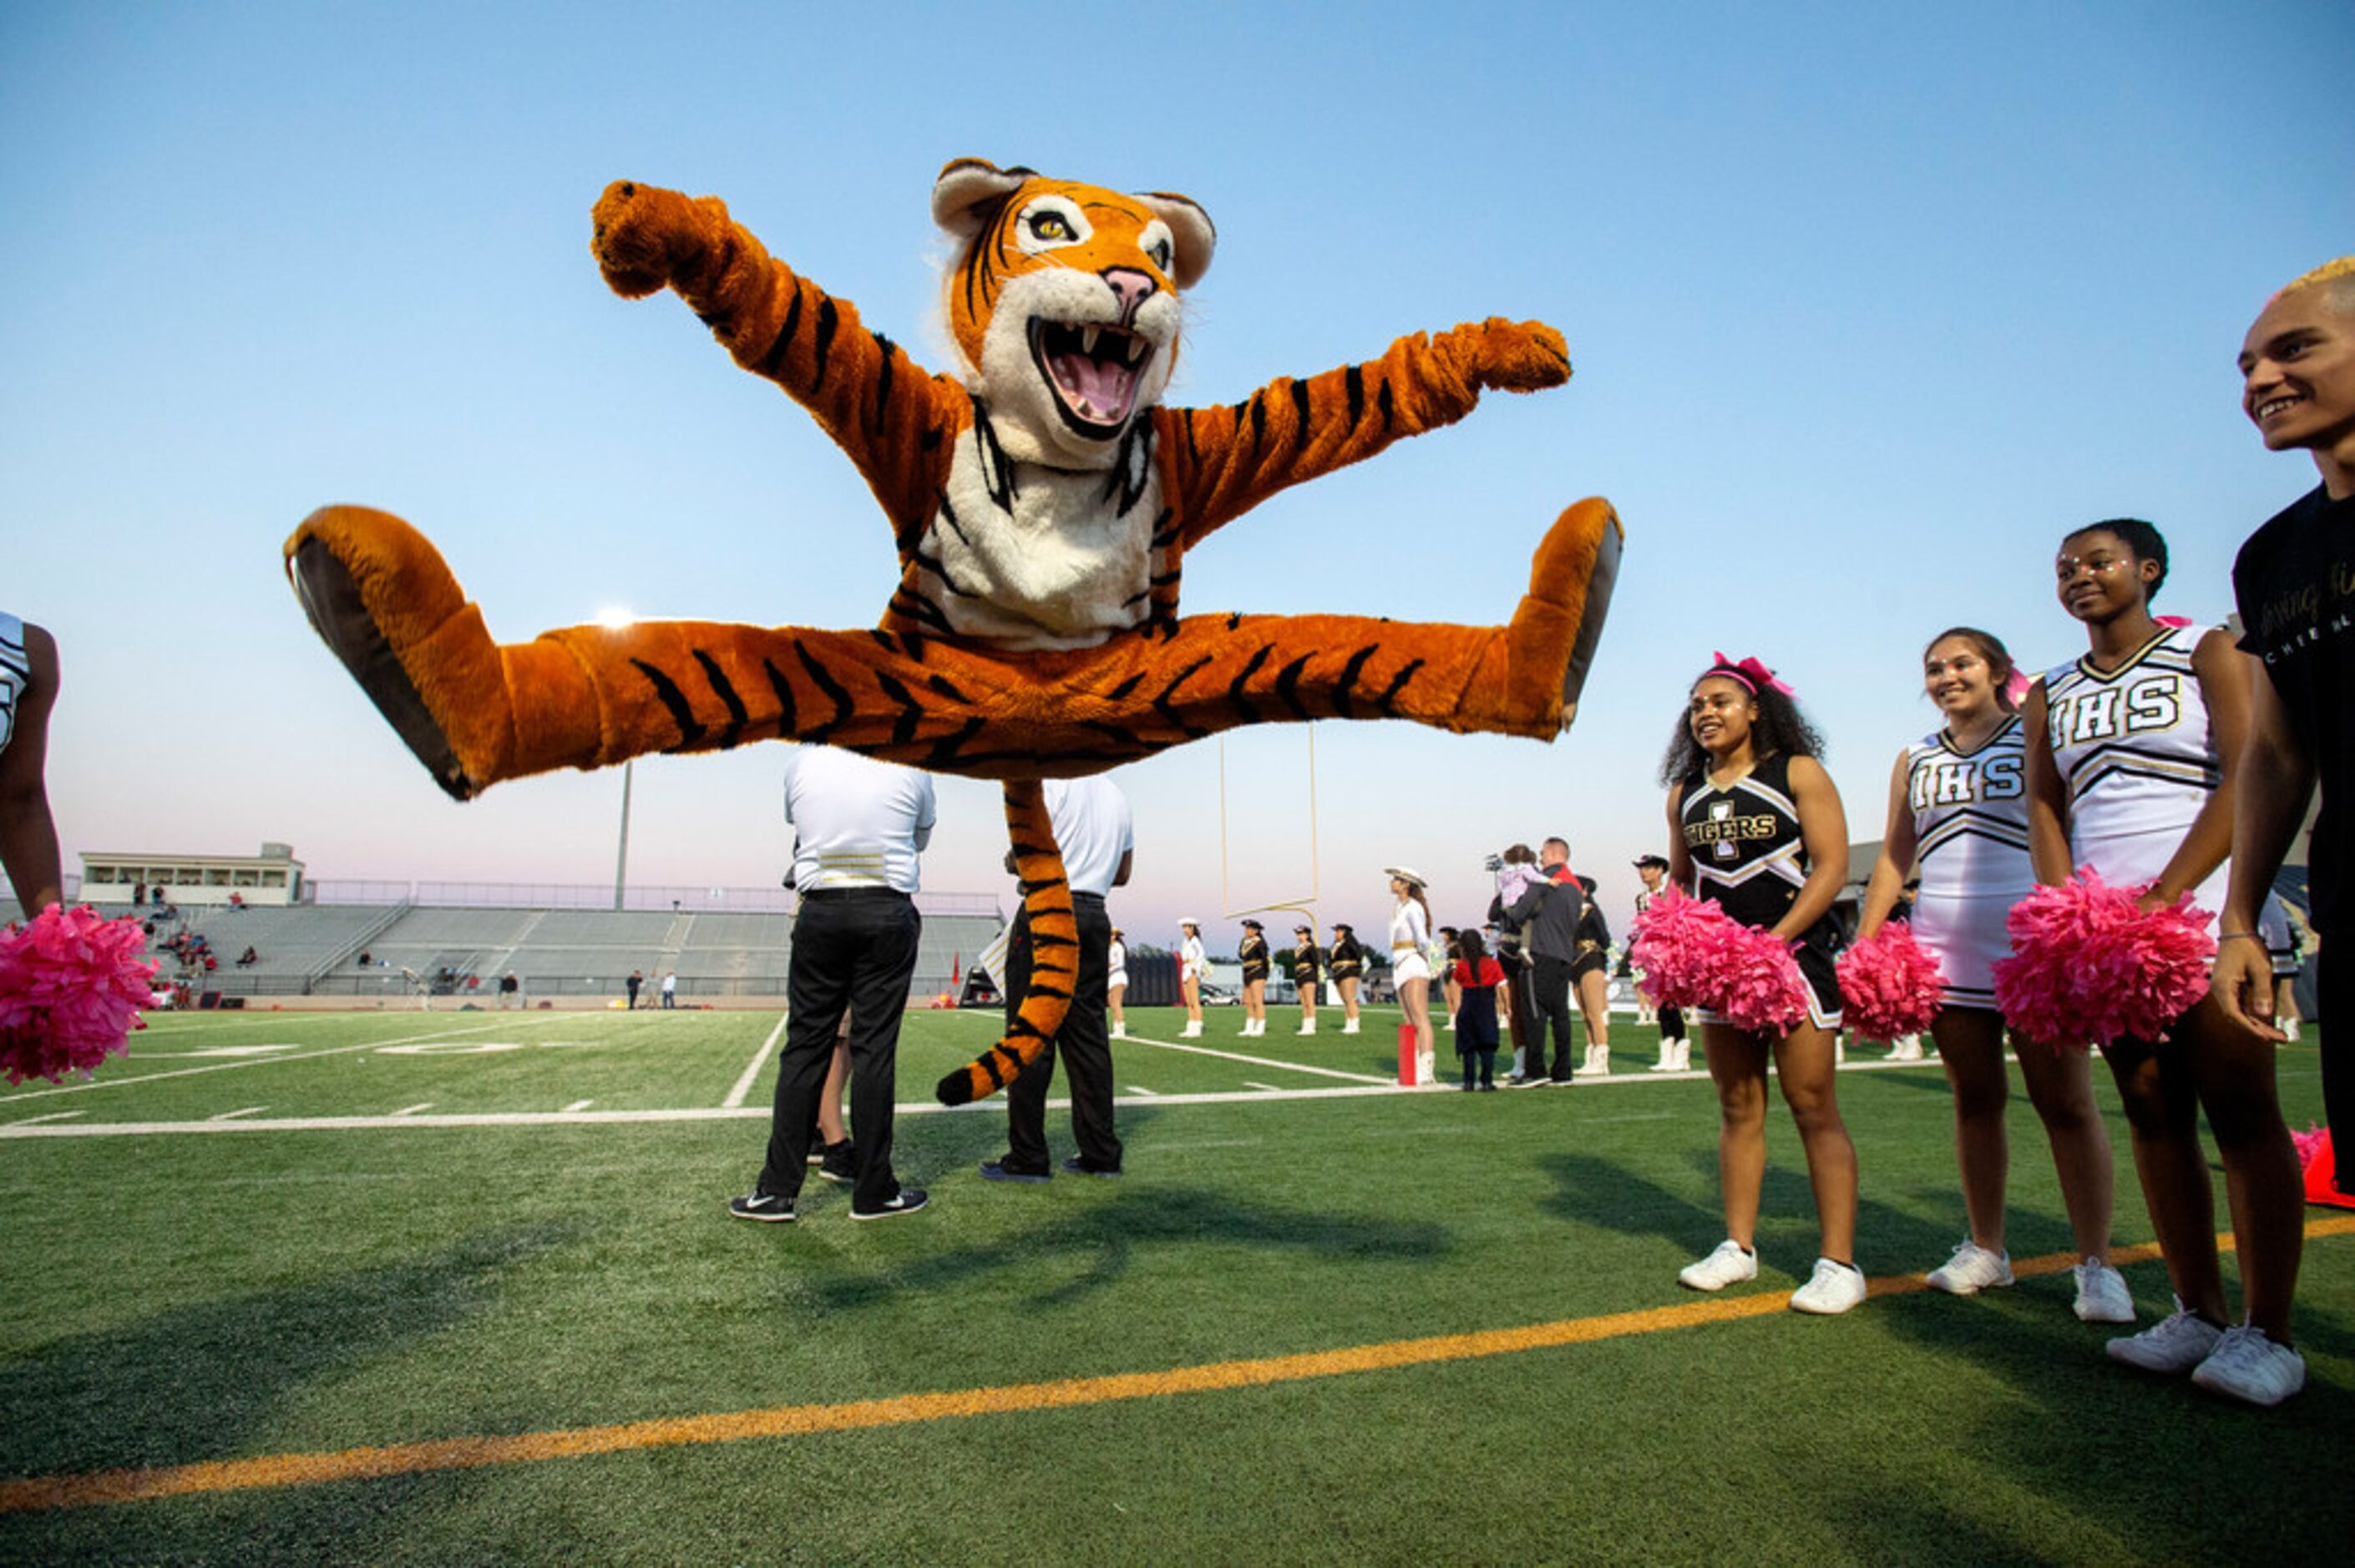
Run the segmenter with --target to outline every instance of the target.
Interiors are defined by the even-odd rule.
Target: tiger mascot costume
[[[1034,940],[1034,980],[1004,1040],[938,1086],[952,1105],[994,1092],[1038,1055],[1067,1011],[1077,962],[1071,905],[1039,779],[1092,774],[1236,726],[1325,718],[1412,720],[1449,730],[1550,737],[1568,725],[1607,607],[1622,533],[1607,503],[1589,499],[1564,511],[1537,549],[1529,588],[1505,626],[1475,628],[1342,616],[1178,615],[1185,552],[1270,495],[1465,416],[1487,387],[1525,392],[1562,384],[1572,370],[1556,330],[1498,319],[1400,339],[1377,359],[1299,380],[1283,377],[1228,408],[1160,405],[1178,347],[1182,291],[1207,270],[1216,232],[1199,206],[1174,194],[1129,195],[960,159],[937,178],[932,216],[963,247],[944,285],[958,373],[934,376],[733,222],[720,200],[618,182],[595,205],[593,249],[608,285],[627,298],[674,289],[744,368],[777,383],[858,465],[893,526],[901,577],[876,630],[670,622],[558,630],[524,643],[497,644],[432,546],[398,517],[337,505],[308,517],[284,546],[287,569],[312,623],[446,791],[462,800],[514,777],[773,737],[837,746],[928,770],[1003,779],[1008,824]]]

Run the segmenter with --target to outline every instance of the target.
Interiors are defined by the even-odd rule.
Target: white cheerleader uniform
[[[23,620],[11,614],[0,611],[0,752],[5,751],[12,737],[18,703],[29,682],[30,667]]]
[[[1107,956],[1107,989],[1124,987],[1129,982],[1125,970],[1125,948],[1124,942],[1114,941],[1109,945]]]
[[[1199,936],[1188,936],[1183,941],[1181,950],[1181,980],[1201,980],[1205,976],[1207,964],[1205,948]]]
[[[1390,936],[1394,986],[1416,980],[1429,980],[1433,974],[1425,951],[1430,938],[1421,905],[1411,897],[1398,906],[1391,920]]]
[[[1989,737],[1966,752],[1943,730],[1907,748],[1907,797],[1913,810],[1920,885],[1910,926],[1916,942],[1938,960],[1944,980],[1944,1005],[1995,1009],[1991,965],[2011,952],[2005,922],[2010,908],[2036,887],[2030,854],[2025,771],[2025,730],[2017,715],[2007,718]]]
[[[2072,860],[2114,885],[2137,885],[2156,881],[2178,850],[2197,813],[2222,782],[2222,767],[2192,659],[2204,628],[2182,627],[2163,630],[2112,672],[2098,671],[2088,656],[2052,670],[2045,677],[2048,740],[2068,794]],[[2229,864],[2220,866],[2192,892],[2212,934],[2224,900]]]

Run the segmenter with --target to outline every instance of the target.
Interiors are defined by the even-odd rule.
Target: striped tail
[[[1039,1057],[1061,1027],[1074,991],[1078,969],[1078,938],[1069,885],[1039,781],[1033,779],[1007,780],[1003,786],[1009,834],[1023,893],[1032,957],[1024,999],[1009,1021],[1006,1035],[975,1061],[940,1080],[935,1092],[941,1102],[954,1107],[983,1098],[1002,1088]]]

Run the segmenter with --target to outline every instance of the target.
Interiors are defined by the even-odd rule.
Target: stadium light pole
[[[618,913],[624,908],[630,813],[634,777],[634,761],[625,758],[613,907]],[[624,630],[634,623],[634,616],[625,608],[609,607],[597,612],[597,622],[611,631]]]

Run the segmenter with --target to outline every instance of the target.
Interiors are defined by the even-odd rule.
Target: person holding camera
[[[1583,889],[1569,867],[1570,848],[1565,839],[1556,836],[1545,839],[1539,850],[1537,876],[1505,909],[1504,920],[1519,927],[1529,959],[1532,1029],[1519,1086],[1569,1086],[1573,1080],[1571,995],[1579,927],[1588,902]],[[1549,1067],[1544,1046],[1549,1027],[1553,1038],[1553,1055]]]

